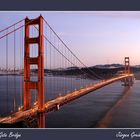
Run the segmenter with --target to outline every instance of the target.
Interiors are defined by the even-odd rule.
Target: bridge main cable
[[[89,66],[87,66],[76,56],[64,42],[59,36],[53,29],[49,24],[44,18],[43,16],[44,23],[45,22],[48,26],[58,38],[62,43],[70,52],[85,68],[88,68],[86,69],[90,72],[96,77],[100,79],[104,79],[104,78],[98,75],[92,70],[87,67]],[[48,38],[47,40],[49,41]]]
[[[54,49],[55,47],[55,50],[59,52],[66,60],[74,66],[77,67],[77,65],[76,65],[67,58],[62,52],[58,50],[54,44],[52,44],[52,43],[43,33],[43,36],[49,43]],[[95,78],[95,77],[101,79],[105,79],[101,77],[96,74],[96,76],[94,77],[93,76],[87,73],[83,70],[81,69],[83,68],[79,68],[80,71],[85,74],[88,74],[89,76]],[[88,70],[90,69],[88,67],[84,65]],[[38,30],[39,30],[35,25],[34,27]],[[77,59],[77,56],[76,59],[78,60],[80,59]],[[93,73],[91,70],[90,71]],[[69,50],[70,50],[70,49],[69,48]],[[71,50],[71,52],[72,52],[72,51]],[[94,74],[95,76],[95,73]]]
[[[27,25],[34,21],[36,19],[33,19],[33,20],[27,23],[22,25],[17,28],[16,28],[13,30],[7,33],[0,37],[0,39],[4,38],[5,37],[10,34],[11,34],[16,31],[24,27],[26,26],[24,25]],[[25,20],[25,19],[21,20],[20,21],[20,22],[18,22],[10,26],[9,27],[9,28],[8,27],[2,30],[1,31],[1,32],[4,31],[10,28],[11,27],[16,25],[17,24]]]
[[[16,25],[25,20],[25,18],[9,26],[4,29],[0,30],[0,33]]]

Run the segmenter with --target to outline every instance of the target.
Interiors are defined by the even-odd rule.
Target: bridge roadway
[[[45,111],[48,112],[54,109],[59,109],[59,107],[69,102],[78,98],[91,92],[101,88],[112,83],[116,81],[122,80],[126,78],[129,78],[135,76],[132,74],[124,74],[126,75],[121,75],[110,79],[101,81],[88,86],[88,87],[83,88],[73,92],[67,94],[62,96],[60,96],[52,100],[46,102],[45,105]],[[34,105],[31,109],[24,111],[26,110],[21,110],[11,115],[4,117],[0,118],[0,123],[7,123],[12,124],[20,121],[25,119],[26,118],[30,116],[32,116],[38,113],[38,109],[37,105]]]

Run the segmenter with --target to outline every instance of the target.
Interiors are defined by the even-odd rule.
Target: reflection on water
[[[96,127],[98,122],[101,120],[110,109],[111,108],[115,105],[117,101],[121,99],[123,95],[129,91],[130,90],[126,90],[126,92],[124,92],[124,88],[125,87],[121,86],[121,82],[117,82],[110,85],[86,95],[66,105],[58,111],[56,112],[51,112],[47,114],[46,127],[53,128],[87,128]]]
[[[114,112],[110,114],[112,119],[109,122],[107,127],[140,127],[140,123],[139,120],[140,114],[139,110],[140,106],[140,98],[139,89],[140,81],[136,81],[133,87],[126,90],[126,87],[121,86],[121,82],[116,82],[103,88],[96,91],[90,93],[84,96],[61,107],[59,111],[54,111],[47,113],[39,114],[33,118],[29,118],[23,122],[19,127],[33,127],[46,128],[44,127],[51,128],[85,128],[96,127],[98,122],[104,118],[111,109],[115,107],[118,102],[127,94],[127,98],[123,102],[116,107],[118,108],[112,111]],[[16,88],[14,88],[14,77],[9,75],[8,80],[8,88],[6,88],[6,79],[4,76],[0,76],[0,116],[4,116],[18,110],[18,107],[22,105],[23,101],[23,84],[22,86],[23,80],[21,76],[16,76],[15,79],[16,83]],[[46,77],[45,80],[45,97],[47,101],[61,95],[65,94],[77,88],[77,89],[86,84],[90,84],[91,80],[88,80],[82,83],[81,80],[76,78],[52,77]],[[36,100],[37,96],[35,91],[31,91],[33,92],[32,97],[32,102]],[[127,119],[125,119],[127,115]]]
[[[97,123],[96,127],[101,128],[107,128],[110,124],[115,113],[115,112],[121,108],[122,105],[123,107],[123,105],[129,96],[130,95],[130,91],[129,93],[131,87],[127,86],[126,88],[125,86],[123,93],[122,91],[122,95],[110,109],[101,120]]]
[[[120,108],[118,108],[120,109],[115,111],[111,122],[110,123],[108,127],[123,128],[140,128],[140,120],[139,122],[140,114],[140,110],[139,112],[140,106],[140,82],[138,79],[133,86],[129,91],[129,95],[125,102]]]

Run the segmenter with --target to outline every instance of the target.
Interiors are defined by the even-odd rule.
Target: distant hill
[[[103,69],[101,68],[105,69],[103,68],[109,69],[118,68],[122,68],[124,66],[121,64],[106,64],[102,65],[96,65],[92,67],[95,68],[100,68]]]
[[[87,67],[81,67],[83,68],[77,67],[73,67],[61,68],[61,67],[53,69],[46,69],[44,70],[45,74],[45,75],[56,76],[76,76],[85,78],[87,77],[91,77],[92,74],[92,78],[93,78],[97,79],[99,75],[99,77],[108,78],[118,74],[119,72],[124,70],[124,65],[120,64],[105,64],[103,65],[97,65],[86,68]],[[4,75],[9,74],[10,75],[14,74],[18,75],[23,74],[23,71],[19,70],[16,70],[16,72],[13,72],[13,70],[8,69],[8,74],[7,72],[5,69],[0,69],[0,75]],[[137,66],[131,66],[131,70],[135,75],[136,78],[140,79],[140,65],[135,65]],[[32,74],[36,74],[38,70],[36,69],[32,69],[31,72]]]

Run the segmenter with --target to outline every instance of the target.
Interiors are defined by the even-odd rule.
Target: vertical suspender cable
[[[14,31],[14,112],[16,109],[16,32]],[[15,24],[14,26],[14,30],[15,30]]]
[[[6,100],[6,107],[8,113],[8,91],[9,87],[8,82],[8,35],[6,35],[6,71],[7,72],[6,79],[6,91],[7,95]],[[6,34],[8,33],[8,28],[6,31]]]
[[[62,60],[65,70],[65,76],[64,83],[66,83],[64,87],[64,93],[67,93],[68,92],[68,88],[69,88],[67,84],[68,84],[67,77],[67,60],[64,59],[62,55]],[[66,53],[66,48],[63,47],[63,43],[62,45],[62,52],[64,52],[63,54],[66,56],[67,52]],[[63,51],[63,50],[64,50],[65,51]]]
[[[58,53],[56,50],[56,64],[58,71],[57,69],[58,73],[57,71],[58,75],[57,73],[57,80],[56,78],[57,82],[56,80],[57,84],[57,91],[59,91],[59,87],[58,83],[59,85],[58,81],[60,76],[60,66],[59,68],[60,64],[59,58]],[[59,49],[59,41],[60,40],[56,39],[57,45],[58,51]],[[57,62],[58,62],[58,63],[57,64]]]
[[[21,59],[22,63],[22,101],[23,101],[23,97],[24,91],[23,93],[24,88],[23,90],[24,87],[23,85],[24,83],[24,75],[23,77],[24,69],[24,54],[23,56],[24,52],[24,33],[23,35],[24,31],[23,33],[24,29],[23,27],[22,29],[22,43],[23,45],[21,51],[22,49],[22,61]],[[23,103],[24,102],[22,102],[22,103]]]
[[[62,66],[65,72],[64,75],[64,80],[62,80],[63,94],[66,93],[67,89],[66,91],[66,84],[67,86],[66,79],[67,72],[66,67],[66,61],[62,56]],[[63,43],[61,49],[62,47],[62,54],[66,55],[65,48],[63,47]],[[63,85],[63,83],[64,83],[64,84]]]
[[[54,70],[54,80],[53,80],[54,81],[53,84],[54,84],[53,87],[54,87],[54,91],[55,91],[55,93],[56,93],[56,69],[55,69],[55,49],[53,49],[53,70]],[[53,43],[55,45],[55,36],[53,36]],[[55,94],[56,95],[56,94]]]
[[[52,66],[51,61],[52,63],[52,57],[51,59],[52,55],[52,54],[51,50],[52,52],[51,48],[52,50],[51,45],[50,43],[50,70],[51,74],[50,81],[50,93],[52,94],[52,81],[53,75]],[[50,42],[52,40],[51,37],[52,37],[51,30],[50,31]],[[53,95],[51,95],[51,96],[52,96]]]
[[[73,75],[73,66],[71,66],[71,91],[73,91],[73,85],[72,81]],[[70,59],[73,64],[72,58],[72,55],[70,51]]]

